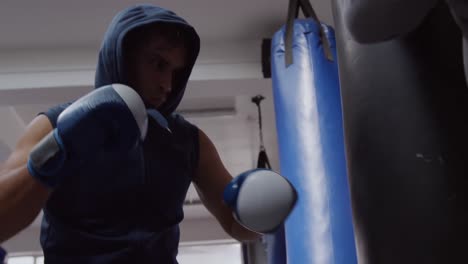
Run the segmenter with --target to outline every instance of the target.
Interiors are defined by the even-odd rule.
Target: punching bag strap
[[[260,105],[261,101],[265,99],[262,95],[258,95],[252,98],[252,102],[256,104],[257,106],[258,112],[259,128],[260,148],[259,154],[258,157],[257,168],[262,168],[271,169],[271,165],[268,158],[264,144],[263,138],[262,121],[261,107]]]
[[[330,61],[334,60],[330,44],[323,27],[320,22],[317,15],[309,1],[310,0],[290,0],[289,3],[288,11],[286,28],[285,37],[285,62],[287,67],[293,63],[292,49],[294,30],[294,20],[298,17],[299,13],[299,8],[301,8],[304,14],[307,18],[311,18],[315,20],[319,25],[319,33],[321,41],[323,45],[323,49],[325,57]]]

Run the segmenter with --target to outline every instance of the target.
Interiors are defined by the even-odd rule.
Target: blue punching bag
[[[317,23],[318,19],[307,0],[299,2],[291,0],[288,17],[288,27],[281,28],[272,38],[272,77],[281,170],[281,174],[288,178],[298,192],[298,203],[285,224],[287,263],[329,264],[352,264],[357,262],[346,168],[338,71],[336,57],[334,32],[331,27]],[[296,19],[299,5],[307,18],[305,19]]]

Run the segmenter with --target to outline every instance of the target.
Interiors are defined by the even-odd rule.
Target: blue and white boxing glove
[[[7,254],[6,250],[1,247],[0,248],[0,264],[2,264],[6,263],[6,258]]]
[[[264,169],[255,169],[243,173],[236,177],[225,187],[224,194],[224,201],[233,211],[233,215],[240,224],[253,231],[261,233],[269,233],[273,232],[284,222],[291,212],[297,200],[297,193],[295,189],[287,179],[276,173],[270,170]]]
[[[76,101],[64,110],[58,117],[56,128],[38,143],[31,152],[28,161],[28,169],[31,175],[47,186],[53,188],[83,160],[92,158],[94,154],[100,151],[107,151],[117,153],[126,153],[145,139],[148,124],[146,108],[142,99],[132,88],[118,84],[113,84],[98,88]]]

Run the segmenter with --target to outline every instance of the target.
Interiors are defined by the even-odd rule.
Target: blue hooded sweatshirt
[[[99,55],[95,79],[95,88],[114,83],[128,84],[125,67],[123,43],[128,32],[139,27],[151,24],[155,26],[162,23],[176,24],[186,36],[189,58],[187,65],[174,79],[174,86],[167,100],[158,110],[166,119],[171,132],[161,127],[160,122],[149,113],[148,134],[141,148],[137,148],[126,155],[111,153],[98,153],[94,159],[84,162],[74,169],[74,175],[68,175],[57,189],[50,196],[44,209],[44,216],[41,229],[41,243],[44,253],[46,264],[63,263],[100,263],[159,263],[170,264],[177,263],[176,258],[179,240],[179,224],[183,218],[183,205],[187,191],[198,163],[198,129],[173,112],[181,101],[189,76],[199,52],[199,37],[190,25],[171,11],[149,5],[138,5],[126,9],[116,15],[112,21],[105,35]],[[55,127],[59,115],[71,102],[51,108],[44,113]]]

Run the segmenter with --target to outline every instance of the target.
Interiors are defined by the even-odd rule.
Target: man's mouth
[[[160,105],[165,102],[166,98],[165,100],[165,97],[153,97],[151,100],[153,104],[155,104],[159,106]]]

